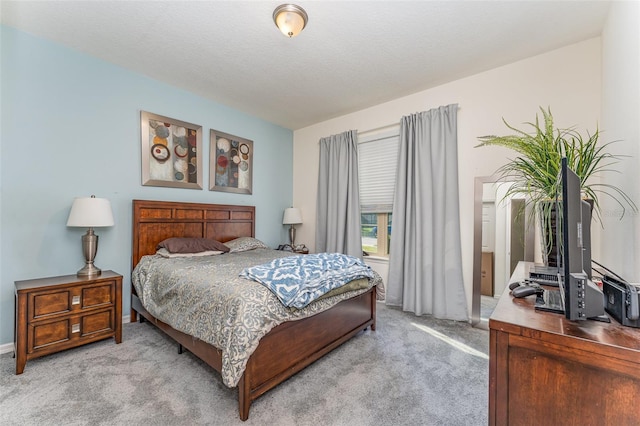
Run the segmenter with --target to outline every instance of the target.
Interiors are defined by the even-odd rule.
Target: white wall
[[[489,134],[506,134],[507,130],[501,121],[503,117],[510,123],[515,125],[534,120],[540,106],[551,106],[557,125],[563,127],[576,126],[578,130],[594,129],[600,118],[601,92],[601,39],[595,38],[589,40],[408,96],[370,108],[294,131],[294,205],[302,209],[305,222],[298,230],[298,240],[308,245],[312,250],[315,246],[315,217],[318,168],[318,142],[320,138],[352,129],[365,131],[398,122],[402,116],[453,103],[458,103],[458,150],[463,272],[470,313],[471,308],[474,177],[493,175],[496,169],[506,161],[507,150],[499,148],[473,148],[478,142],[477,137]]]
[[[614,145],[616,152],[628,155],[619,165],[620,174],[612,177],[612,182],[622,189],[638,203],[640,202],[640,180],[638,174],[640,167],[640,2],[613,2],[602,36],[603,75],[602,102],[602,127],[606,132],[606,140],[620,140]],[[628,212],[620,219],[620,206],[608,201],[603,207],[603,236],[601,244],[601,257],[596,259],[628,280],[640,283],[640,215]]]
[[[364,259],[366,264],[370,266],[373,270],[379,274],[383,280],[384,285],[386,289],[388,277],[388,261],[384,259],[375,257],[365,257]]]

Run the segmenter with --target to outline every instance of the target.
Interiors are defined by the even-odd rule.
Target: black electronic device
[[[511,282],[508,286],[510,290],[513,290],[521,285],[521,282],[517,281]]]
[[[573,199],[570,208],[572,212],[580,211],[581,215],[580,222],[586,225],[580,228],[579,243],[581,248],[579,256],[576,252],[573,257],[581,258],[582,262],[582,269],[590,280],[592,278],[591,237],[591,229],[590,229],[592,210],[592,205],[586,201],[582,200],[580,192],[580,197]],[[557,251],[556,266],[542,265],[535,265],[529,272],[529,279],[539,284],[557,287],[559,286],[558,277],[564,275],[565,269],[563,261],[564,255],[561,245]],[[558,220],[556,220],[556,228],[559,227],[562,221],[562,211],[561,204],[562,196],[561,192],[564,188],[563,181],[563,174],[562,169],[557,179],[562,186],[556,198],[556,208]],[[567,166],[568,172],[575,175],[575,179],[569,176],[568,189],[572,194],[576,193],[576,181],[578,189],[580,186],[580,178]],[[563,244],[563,234],[556,231],[556,244]]]
[[[582,199],[580,178],[568,166],[567,157],[561,159],[561,199],[558,200],[560,216],[557,225],[558,235],[562,234],[562,264],[564,271],[564,276],[558,278],[564,308],[566,318],[570,320],[582,320],[604,316],[604,296],[601,290],[592,282],[583,265],[583,257],[585,253],[585,243],[591,243],[583,239],[585,228],[590,227],[590,205]],[[590,247],[589,250],[589,264],[588,269],[590,272]],[[588,218],[583,216],[588,210]]]
[[[540,295],[545,291],[541,287],[533,285],[522,285],[515,288],[511,291],[513,297],[518,298],[526,297],[532,295]]]
[[[283,244],[278,246],[276,250],[291,252],[298,254],[307,254],[309,253],[309,249],[303,244],[293,246],[289,244]]]
[[[536,301],[536,310],[539,310],[557,313],[564,314],[564,310],[561,293],[559,289],[545,289],[544,293]]]
[[[526,279],[522,281],[517,281],[511,282],[508,286],[510,290],[514,290],[516,288],[520,286],[529,286],[538,287],[540,286],[536,283],[528,279]]]
[[[636,286],[616,279],[606,274],[603,278],[603,291],[605,298],[605,310],[621,324],[627,326],[640,328],[640,291]]]
[[[558,273],[558,281],[563,310],[566,318],[570,320],[584,320],[589,319],[608,320],[605,314],[604,293],[590,280],[591,266],[590,239],[591,206],[581,198],[581,185],[579,177],[570,169],[566,158],[562,158],[559,178],[560,190],[556,196],[556,238],[561,244],[561,257],[562,273]],[[550,310],[541,305],[535,307],[540,310]]]
[[[530,280],[538,284],[550,286],[558,287],[558,275],[561,271],[560,267],[543,266],[539,265],[535,265],[529,272],[529,280]]]

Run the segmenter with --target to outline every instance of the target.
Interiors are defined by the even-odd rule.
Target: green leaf
[[[619,188],[610,184],[593,183],[593,178],[597,176],[601,179],[606,173],[618,173],[614,166],[625,156],[613,154],[608,151],[614,142],[600,142],[600,132],[598,128],[592,133],[587,132],[586,138],[574,128],[556,128],[551,110],[540,107],[542,123],[537,113],[534,122],[525,123],[529,131],[517,128],[511,125],[503,118],[504,125],[514,134],[502,136],[490,135],[477,137],[480,142],[476,147],[497,146],[507,148],[515,152],[516,156],[497,170],[496,174],[501,180],[514,182],[503,198],[510,198],[514,196],[525,197],[525,205],[532,205],[543,218],[548,214],[545,201],[554,199],[559,189],[558,179],[562,158],[566,156],[569,166],[580,178],[583,195],[593,200],[595,217],[601,224],[600,196],[612,198],[621,208],[623,217],[628,207],[632,212],[638,212],[638,208],[633,200]]]

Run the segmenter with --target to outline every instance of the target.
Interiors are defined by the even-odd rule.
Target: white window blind
[[[359,163],[359,184],[361,213],[384,213],[392,211],[393,200],[395,187],[397,160],[399,145],[399,127],[395,127],[383,133],[372,134],[359,137],[358,153]]]

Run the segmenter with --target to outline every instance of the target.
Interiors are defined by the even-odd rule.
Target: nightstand
[[[21,374],[24,370],[27,361],[39,357],[107,338],[114,337],[116,344],[121,343],[122,337],[122,276],[112,271],[104,271],[99,276],[81,277],[70,275],[20,281],[15,281],[15,313],[16,317],[15,340],[16,374]]]

